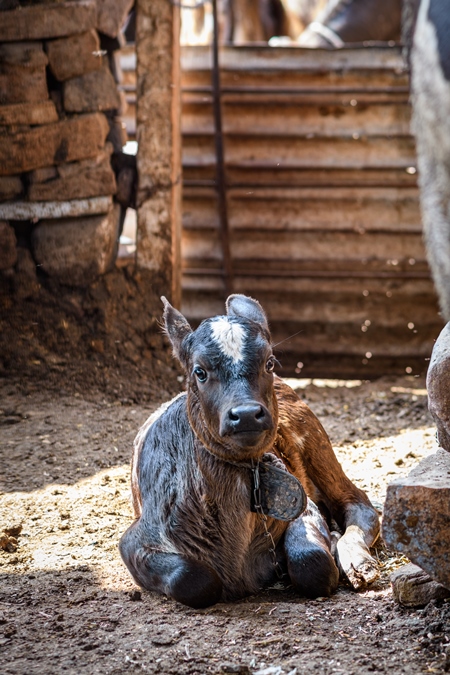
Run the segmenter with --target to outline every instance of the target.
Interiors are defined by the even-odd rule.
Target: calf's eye
[[[205,370],[202,368],[198,366],[196,366],[193,371],[195,375],[199,382],[205,382],[207,378],[207,374]]]
[[[275,367],[275,359],[270,357],[266,363],[266,371],[269,373],[273,372]]]

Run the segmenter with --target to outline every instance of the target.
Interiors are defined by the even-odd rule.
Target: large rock
[[[394,597],[397,602],[408,607],[419,607],[427,605],[431,600],[441,600],[450,597],[450,591],[446,589],[443,585],[435,581],[425,572],[419,567],[413,564],[407,564],[393,573],[390,578]]]
[[[23,103],[35,103],[49,99],[46,78],[46,67],[48,60],[41,43],[26,43],[0,44],[0,105]]]
[[[441,332],[434,346],[427,374],[428,406],[431,414],[436,424],[439,443],[445,450],[450,451],[450,323],[447,324]]]
[[[388,547],[403,553],[414,563],[427,572],[432,578],[450,589],[450,453],[440,448],[436,453],[427,457],[404,478],[397,479],[388,486],[382,521],[382,536]]]
[[[134,3],[134,0],[96,0],[97,6],[97,29],[104,34],[114,38],[118,35],[123,25],[128,14]]]
[[[79,77],[71,79],[65,82],[63,90],[63,107],[66,112],[76,113],[102,111],[118,109],[120,106],[120,98],[114,78],[106,63],[105,63],[101,70],[95,71]]]
[[[116,191],[116,184],[115,175],[111,166],[110,158],[112,147],[108,142],[107,149],[94,158],[66,164],[62,164],[57,167],[48,167],[50,177],[46,177],[42,170],[31,173],[28,197],[31,201],[64,201],[106,195],[113,195]],[[42,175],[43,181],[38,180]],[[50,173],[54,168],[54,174]]]
[[[34,258],[44,272],[65,284],[79,286],[89,285],[95,278],[109,270],[114,263],[117,251],[119,232],[120,206],[115,206],[106,214],[100,216],[50,221],[41,221],[34,229],[32,233],[32,246]]]
[[[0,221],[0,270],[10,269],[15,265],[17,258],[16,237],[13,229],[6,221]]]
[[[40,4],[27,6],[21,6],[16,9],[1,12],[0,31],[0,42],[5,42],[27,40],[35,40],[60,37],[89,30],[96,27],[96,7],[95,0],[67,0],[63,2],[48,4],[44,7]]]
[[[100,50],[100,41],[97,33],[94,29],[80,34],[73,35],[68,37],[46,42],[45,47],[49,61],[49,66],[54,76],[60,81],[64,81],[71,78],[80,76],[93,71],[98,70],[102,67],[102,60]]]
[[[62,120],[57,123],[8,134],[3,137],[0,144],[0,175],[12,175],[55,164],[74,161],[96,156],[103,149],[109,129],[106,117],[101,112]]]

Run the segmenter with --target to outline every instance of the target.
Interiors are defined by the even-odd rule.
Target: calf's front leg
[[[278,443],[289,463],[291,471],[301,480],[305,481],[304,487],[317,504],[322,503],[330,516],[338,525],[343,534],[337,543],[335,556],[340,570],[347,577],[354,588],[359,589],[372,582],[379,576],[378,564],[370,554],[369,548],[373,545],[379,534],[379,517],[365,493],[354,485],[345,474],[337,459],[327,435],[321,424],[312,412],[285,383],[276,379],[281,425]]]
[[[339,569],[348,579],[353,587],[357,590],[374,581],[379,577],[379,571],[378,562],[370,555],[369,547],[373,545],[379,535],[379,520],[377,514],[371,505],[360,502],[358,503],[348,503],[345,507],[345,531],[337,542],[335,556]]]
[[[339,579],[339,573],[331,552],[331,537],[326,523],[315,504],[310,499],[304,513],[288,525],[284,543],[289,577],[292,583],[302,596],[312,598],[329,596],[336,590]]]
[[[119,543],[119,549],[122,557],[135,582],[144,589],[165,594],[178,602],[196,609],[207,607],[216,603],[220,600],[222,592],[222,582],[215,570],[203,562],[175,553],[160,552],[156,543],[153,547],[151,541],[147,541],[143,538],[139,520],[124,533]]]

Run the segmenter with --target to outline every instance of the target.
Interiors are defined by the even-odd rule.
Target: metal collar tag
[[[264,462],[257,462],[252,469],[253,481],[251,511],[258,513],[262,512],[266,515],[279,520],[291,521],[298,517],[305,510],[307,503],[307,496],[301,484],[296,477],[287,471],[279,468],[270,463]]]

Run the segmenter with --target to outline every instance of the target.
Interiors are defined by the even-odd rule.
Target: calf
[[[227,301],[227,315],[204,320],[194,332],[184,317],[163,298],[165,326],[176,356],[186,370],[187,391],[164,405],[150,417],[137,435],[132,466],[132,496],[136,519],[119,541],[121,555],[138,586],[163,593],[182,603],[198,608],[252,594],[274,580],[278,571],[287,575],[300,594],[308,597],[329,596],[337,587],[340,569],[356,589],[378,578],[378,567],[368,551],[380,532],[378,518],[366,495],[345,476],[320,422],[289,386],[274,374],[275,363],[266,315],[257,301],[242,295],[231,295]],[[273,506],[277,499],[289,507],[302,501],[301,492],[292,493],[292,475],[301,483],[308,497],[303,513],[287,515]],[[276,480],[267,479],[262,492],[257,483],[263,481],[268,466]],[[268,494],[264,508],[260,497],[264,489]],[[340,531],[330,534],[330,524]]]

